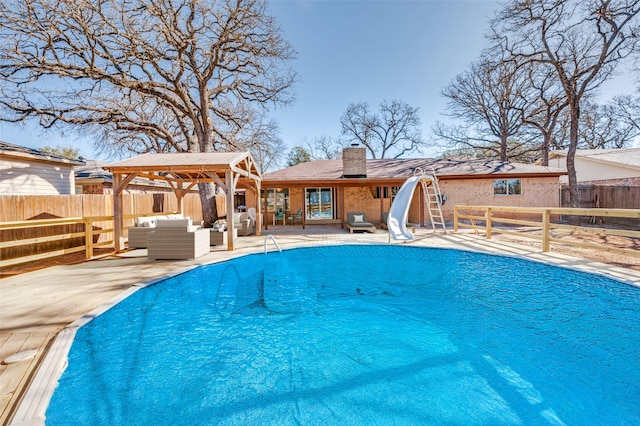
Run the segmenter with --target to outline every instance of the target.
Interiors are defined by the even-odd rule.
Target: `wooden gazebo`
[[[249,152],[226,152],[224,153],[192,153],[146,154],[104,166],[113,176],[114,216],[114,238],[116,251],[124,250],[124,232],[123,192],[126,187],[134,178],[139,177],[155,180],[164,180],[170,185],[177,199],[178,211],[183,214],[183,205],[182,201],[185,195],[199,182],[214,182],[223,189],[226,195],[227,218],[228,228],[233,230],[234,194],[237,187],[251,188],[256,193],[256,205],[260,206],[261,175],[257,168],[254,160]],[[228,238],[228,250],[234,250],[234,232],[230,232]],[[261,225],[261,214],[256,214],[256,235],[260,235]]]

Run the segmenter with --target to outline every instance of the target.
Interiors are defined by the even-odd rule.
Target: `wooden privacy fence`
[[[76,253],[85,251],[85,259],[93,258],[96,248],[113,248],[113,196],[106,194],[93,195],[27,196],[0,196],[0,268]],[[155,194],[135,193],[125,195],[125,228],[133,226],[135,218],[139,216],[176,212],[177,203],[172,194]],[[184,214],[197,221],[202,218],[199,196],[195,194],[187,194],[183,202]]]
[[[558,243],[593,249],[623,253],[629,255],[640,257],[640,226],[633,229],[623,229],[619,227],[598,227],[589,225],[597,222],[597,218],[623,218],[640,220],[640,209],[612,209],[594,208],[590,209],[576,208],[537,208],[482,206],[454,206],[454,233],[461,227],[471,228],[479,235],[480,231],[484,232],[487,239],[491,238],[493,233],[511,234],[516,236],[538,240],[542,242],[542,251],[550,251],[550,243]],[[589,236],[598,236],[602,243],[588,242],[571,237],[579,234]],[[581,225],[576,225],[560,223],[560,217],[567,216],[577,218]],[[625,241],[616,245],[610,244],[603,244],[608,237],[624,237]]]
[[[580,184],[578,187],[578,207],[583,208],[629,209],[636,209],[640,208],[640,186],[624,185],[609,185],[587,184]],[[614,224],[626,226],[635,226],[640,227],[640,220],[623,217],[612,217],[600,217],[599,222],[606,224]],[[562,185],[560,193],[560,202],[562,207],[570,207],[570,194],[567,185]]]

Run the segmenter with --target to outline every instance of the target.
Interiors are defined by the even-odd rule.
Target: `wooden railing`
[[[640,257],[640,249],[592,243],[570,238],[570,233],[580,233],[587,235],[630,237],[633,246],[640,244],[640,231],[615,227],[599,227],[561,223],[561,218],[574,217],[587,217],[589,223],[598,223],[597,218],[625,218],[636,219],[640,222],[640,209],[617,209],[595,208],[591,209],[577,208],[538,208],[483,206],[468,206],[456,205],[454,209],[454,233],[461,227],[471,228],[479,235],[480,231],[484,232],[487,239],[491,239],[493,233],[509,234],[532,239],[540,240],[542,244],[542,250],[546,252],[550,250],[550,243],[558,243],[587,248],[617,252]]]
[[[4,236],[0,242],[0,250],[6,252],[13,248],[19,249],[25,246],[32,246],[37,253],[15,256],[3,256],[0,260],[0,269],[24,263],[38,261],[84,251],[86,260],[95,258],[95,248],[114,248],[113,231],[113,216],[95,216],[93,217],[63,218],[6,222],[0,222],[0,232]],[[125,215],[125,221],[142,216],[158,215],[158,212],[153,214],[147,214]],[[13,236],[6,237],[7,231],[16,230]],[[75,226],[83,231],[68,231]],[[73,238],[83,242],[74,245]],[[35,236],[28,237],[29,233],[34,234]],[[38,246],[45,247],[38,250]],[[39,228],[43,232],[38,232]]]

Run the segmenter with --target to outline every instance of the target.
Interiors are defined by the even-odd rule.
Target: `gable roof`
[[[186,180],[201,180],[205,181],[210,178],[210,174],[216,174],[223,178],[225,171],[231,170],[251,179],[261,179],[260,173],[249,152],[222,152],[220,153],[150,153],[127,159],[114,163],[106,165],[102,168],[113,173],[139,173],[144,174],[161,173],[170,174],[178,178]]]
[[[580,158],[591,161],[613,165],[617,165],[640,170],[640,148],[628,148],[624,149],[596,149],[576,150],[576,158]],[[559,150],[549,152],[549,158],[566,157],[569,153],[565,150]]]
[[[70,166],[83,165],[84,161],[80,159],[71,159],[64,157],[44,152],[39,150],[0,141],[0,156],[10,157],[38,161],[53,163],[62,163]]]
[[[417,168],[421,168],[426,174],[431,174],[432,167],[439,179],[461,179],[516,176],[520,177],[547,176],[551,177],[565,175],[566,171],[557,168],[538,166],[532,164],[512,163],[493,160],[459,158],[439,159],[418,158],[420,159],[367,159],[366,164],[366,178],[343,178],[343,160],[318,160],[299,164],[291,167],[268,173],[263,176],[263,186],[267,186],[300,184],[304,182],[315,181],[337,185],[353,183],[400,183],[412,176]]]

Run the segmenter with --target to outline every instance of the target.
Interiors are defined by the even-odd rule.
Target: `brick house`
[[[482,159],[366,159],[366,149],[361,147],[350,147],[343,150],[343,160],[317,160],[264,174],[262,184],[262,197],[264,220],[266,226],[274,223],[274,214],[277,209],[284,209],[286,213],[285,224],[298,210],[302,209],[303,225],[318,224],[344,224],[348,212],[365,212],[370,222],[380,223],[382,212],[388,211],[399,187],[419,168],[430,174],[434,172],[438,179],[441,191],[447,200],[442,207],[444,219],[450,222],[453,218],[453,206],[458,205],[485,205],[531,207],[559,207],[560,176],[566,175],[566,171],[557,168]],[[409,211],[409,221],[423,225],[429,220],[423,195],[419,185],[415,191]]]

